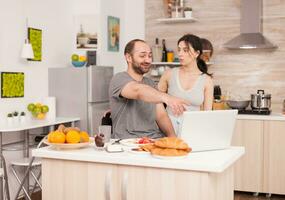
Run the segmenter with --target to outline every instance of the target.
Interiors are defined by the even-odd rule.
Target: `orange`
[[[65,140],[66,138],[64,133],[59,131],[53,131],[49,133],[48,137],[48,141],[52,143],[65,143]]]
[[[80,133],[79,132],[74,130],[71,130],[67,132],[66,137],[66,142],[69,143],[79,143],[81,138],[80,135]]]
[[[51,131],[48,135],[48,142],[52,143],[54,136],[54,131]]]
[[[87,132],[83,131],[80,132],[81,142],[89,142],[89,134]]]

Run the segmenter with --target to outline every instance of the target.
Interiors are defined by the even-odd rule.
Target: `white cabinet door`
[[[264,129],[265,133],[264,138],[264,192],[270,193],[281,194],[285,194],[285,137],[285,121],[266,121],[264,125]]]
[[[235,165],[235,190],[243,191],[256,192],[262,192],[263,172],[263,121],[253,120],[237,120],[236,126],[235,128],[235,132],[233,136],[232,145],[237,146],[245,146],[245,153],[239,161]]]

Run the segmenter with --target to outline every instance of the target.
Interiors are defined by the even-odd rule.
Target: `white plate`
[[[129,139],[124,139],[119,141],[119,143],[125,146],[136,148],[138,148],[140,144],[137,143],[137,141],[141,138],[131,138]]]
[[[130,148],[132,149],[128,149],[128,152],[139,155],[150,155],[150,152],[144,151],[140,151],[132,150],[135,148]]]
[[[90,146],[88,145],[92,143],[89,142],[79,143],[73,144],[69,144],[65,143],[61,144],[57,143],[52,143],[48,142],[47,138],[45,141],[44,139],[44,143],[56,149],[77,149],[86,147]]]
[[[184,159],[189,155],[177,156],[165,156],[155,155],[153,154],[151,155],[155,158],[167,160],[175,160]]]

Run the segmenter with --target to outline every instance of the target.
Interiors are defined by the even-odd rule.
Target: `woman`
[[[207,65],[205,63],[201,58],[202,50],[202,45],[199,37],[191,34],[187,34],[178,40],[178,54],[181,67],[171,69],[165,72],[162,76],[160,80],[158,85],[158,89],[171,95],[189,100],[191,105],[187,107],[187,111],[210,110],[212,109],[213,95],[213,86],[212,75],[208,73]],[[167,108],[167,111],[171,120],[177,135],[180,136],[179,132],[182,116],[175,116],[170,109]]]

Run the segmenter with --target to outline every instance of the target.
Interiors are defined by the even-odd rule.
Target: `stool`
[[[1,162],[3,167],[1,168],[0,169],[0,177],[3,181],[4,179],[5,184],[4,187],[6,195],[6,199],[4,195],[4,193],[1,198],[1,199],[5,199],[10,200],[10,195],[9,190],[8,179],[7,174],[6,163],[4,158],[2,154],[0,155],[1,159]]]
[[[22,189],[28,199],[31,199],[31,195],[34,191],[37,185],[42,189],[42,187],[40,181],[41,173],[41,169],[37,175],[36,174],[35,172],[36,168],[41,167],[41,162],[38,160],[34,160],[32,157],[31,161],[29,158],[24,158],[22,159],[16,160],[11,162],[11,170],[19,184],[20,184],[19,191],[20,193],[21,189]],[[24,167],[26,168],[27,176],[26,176],[27,178],[29,174],[31,174],[35,182],[31,191],[29,193],[29,187],[27,192],[26,188],[25,190],[24,184],[27,179],[26,177],[25,179],[26,172],[23,179],[22,181],[21,181],[18,174],[16,169],[19,167]],[[18,197],[17,195],[16,198]],[[31,166],[30,164],[31,162]]]
[[[12,171],[15,176],[17,180],[20,185],[18,189],[16,194],[15,199],[17,199],[21,190],[23,190],[24,193],[27,199],[31,200],[31,196],[37,186],[42,190],[42,186],[40,182],[41,173],[41,169],[37,175],[36,176],[35,170],[40,167],[41,167],[41,162],[40,160],[35,158],[35,157],[30,158],[25,158],[11,162],[11,167]],[[26,178],[29,178],[29,174],[31,174],[35,182],[33,186],[31,192],[28,185],[28,192],[24,186],[25,181],[29,179]],[[20,180],[19,176],[16,170],[17,167],[25,167],[26,169],[24,176],[22,180]],[[37,146],[37,148],[40,148],[42,146],[43,142],[46,138],[45,136]]]

